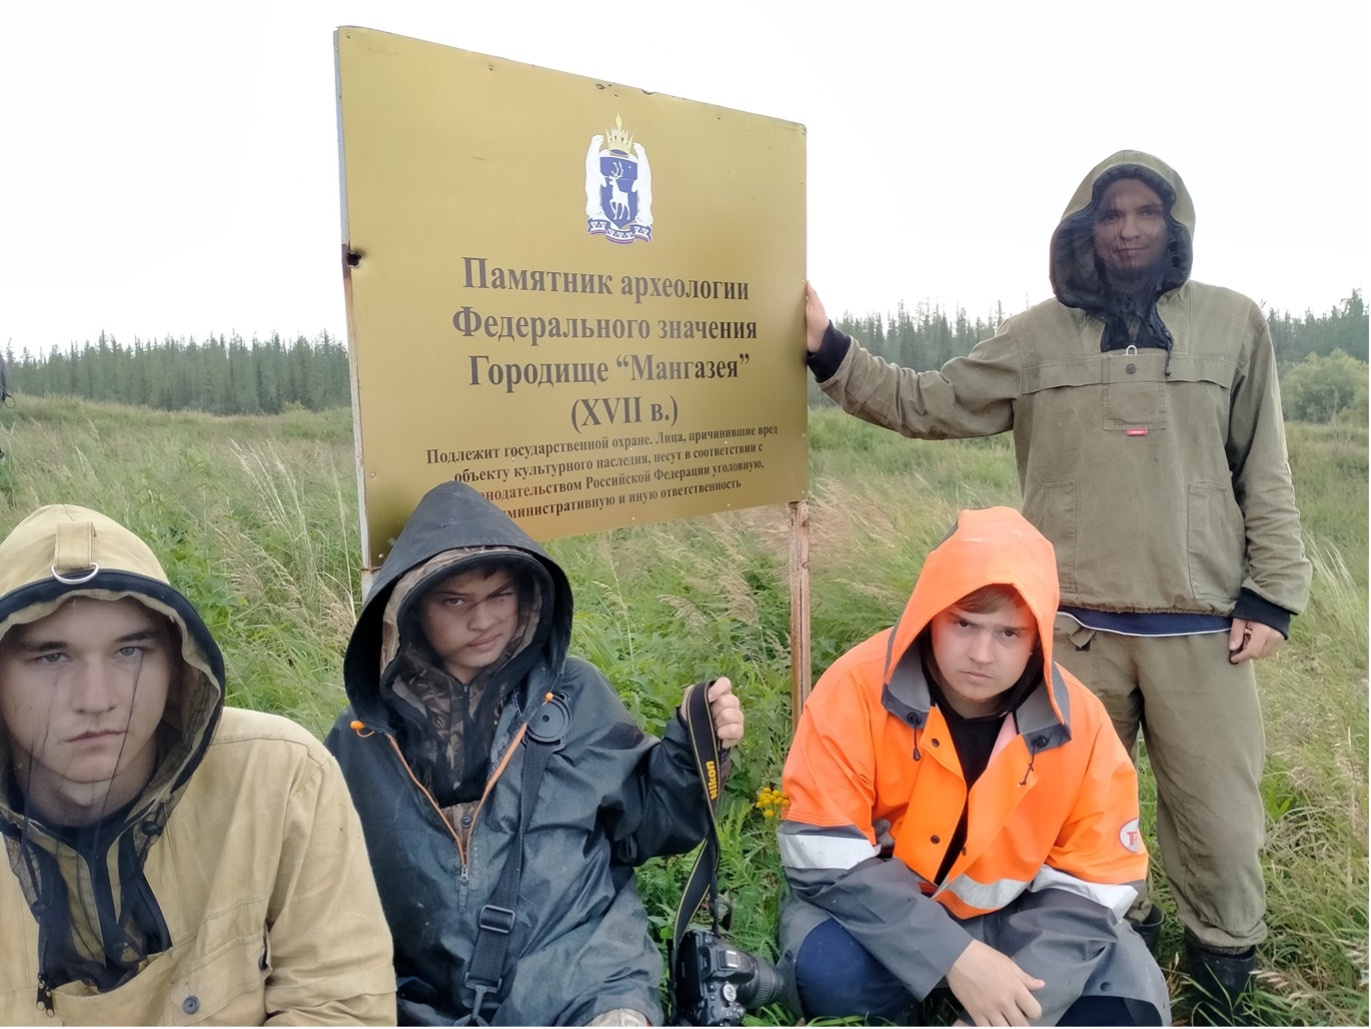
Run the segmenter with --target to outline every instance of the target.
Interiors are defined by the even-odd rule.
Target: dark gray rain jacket
[[[441,484],[424,496],[377,575],[346,652],[344,676],[351,707],[344,711],[325,743],[338,758],[358,808],[394,943],[401,1024],[448,1024],[469,1014],[474,992],[464,983],[478,932],[478,917],[495,889],[515,839],[526,756],[525,725],[549,692],[563,699],[571,718],[562,744],[544,771],[525,841],[522,881],[496,1004],[482,1013],[491,1024],[542,1025],[584,1024],[612,1008],[633,1008],[660,1024],[661,959],[635,886],[633,867],[653,856],[685,851],[703,839],[708,816],[685,730],[677,715],[660,742],[637,727],[606,678],[587,661],[567,655],[572,623],[572,592],[563,570],[501,511],[473,489],[457,482]],[[469,836],[453,825],[410,767],[403,706],[392,689],[399,658],[382,663],[383,614],[404,573],[450,550],[472,551],[414,583],[399,605],[401,637],[410,630],[405,603],[482,556],[480,548],[498,549],[502,557],[528,563],[540,594],[536,627],[486,686],[506,693],[494,734],[484,793],[475,807]]]

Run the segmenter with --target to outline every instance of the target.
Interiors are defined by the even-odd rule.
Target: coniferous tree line
[[[1006,316],[1001,305],[983,317],[969,318],[965,309],[957,307],[950,319],[940,306],[921,303],[911,310],[901,303],[893,314],[870,313],[861,317],[848,312],[833,320],[838,328],[859,340],[868,350],[897,364],[921,370],[941,367],[949,359],[969,353],[975,343],[992,336]],[[810,377],[808,387],[810,406],[831,404]]]
[[[350,404],[350,380],[346,345],[325,331],[308,341],[303,335],[288,343],[275,333],[269,339],[245,341],[239,336],[210,336],[203,340],[166,338],[159,342],[135,341],[129,346],[102,332],[98,342],[53,349],[44,355],[6,353],[9,390],[16,395],[61,395],[168,410],[192,410],[221,415],[276,414],[293,405],[317,411]]]
[[[293,404],[316,411],[350,404],[347,346],[324,330],[311,341],[301,335],[289,344],[276,333],[266,340],[243,341],[238,335],[143,342],[137,338],[128,346],[103,333],[96,342],[39,355],[6,353],[9,391],[22,395],[71,395],[93,400],[172,410],[194,410],[223,415],[279,413]],[[1365,416],[1367,401],[1368,312],[1359,289],[1321,316],[1307,311],[1302,318],[1272,310],[1267,312],[1280,368],[1287,418],[1325,422],[1341,416]],[[919,369],[936,368],[993,334],[1006,316],[1002,307],[974,319],[960,306],[950,316],[940,307],[922,303],[911,309],[901,303],[894,313],[844,314],[836,323],[874,352],[896,363]],[[808,391],[811,404],[827,403],[811,380]]]
[[[1360,290],[1354,289],[1349,296],[1326,314],[1317,316],[1308,310],[1302,318],[1297,318],[1286,312],[1267,311],[1267,316],[1281,369],[1302,362],[1312,356],[1331,357],[1337,350],[1365,364],[1368,360],[1368,312]]]

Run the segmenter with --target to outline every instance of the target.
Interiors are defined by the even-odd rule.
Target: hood
[[[199,762],[224,703],[224,666],[221,652],[193,605],[171,585],[157,558],[140,538],[102,513],[72,505],[52,505],[38,509],[22,521],[0,545],[0,640],[17,626],[31,623],[56,611],[60,605],[75,597],[109,600],[131,598],[171,620],[179,632],[185,671],[181,689],[169,696],[163,721],[176,735],[177,745],[163,758],[143,794],[145,802],[157,801],[168,809]],[[8,742],[0,731],[0,766],[8,767]]]
[[[420,500],[374,579],[345,652],[344,677],[347,695],[357,717],[373,730],[386,731],[397,728],[397,702],[391,689],[412,631],[411,604],[436,582],[462,571],[465,566],[497,557],[515,562],[527,572],[538,594],[532,605],[532,622],[521,636],[517,653],[509,654],[497,672],[506,691],[522,685],[535,689],[557,681],[567,656],[572,626],[573,598],[569,581],[559,565],[500,509],[467,484],[453,480],[434,487]],[[388,639],[387,621],[399,632],[399,639]]]
[[[10,740],[0,729],[0,765],[7,784],[0,792],[0,823],[10,864],[40,925],[40,965],[45,981],[52,986],[81,977],[105,991],[132,976],[145,956],[168,946],[165,926],[143,878],[142,865],[208,747],[224,703],[223,657],[193,605],[171,585],[152,551],[133,533],[101,513],[68,504],[42,507],[22,521],[0,545],[0,639],[19,626],[41,619],[75,597],[112,601],[132,599],[169,619],[180,635],[182,680],[171,684],[159,732],[159,756],[150,781],[117,821],[99,825],[77,850],[68,836],[25,815],[12,785]]]
[[[1096,261],[1093,235],[1095,207],[1105,187],[1120,178],[1130,177],[1140,179],[1156,190],[1168,207],[1169,236],[1165,267],[1158,284],[1157,294],[1178,288],[1189,278],[1193,259],[1194,205],[1180,175],[1168,165],[1148,153],[1126,150],[1111,155],[1091,170],[1075,191],[1050,242],[1050,276],[1054,294],[1063,305],[1096,313],[1109,307],[1109,297]]]
[[[929,554],[898,623],[891,630],[885,679],[889,683],[900,658],[905,655],[936,614],[983,586],[998,584],[1013,586],[1031,610],[1038,630],[1044,682],[1051,682],[1053,626],[1059,598],[1057,569],[1053,545],[1017,511],[1008,507],[962,510],[950,535]]]

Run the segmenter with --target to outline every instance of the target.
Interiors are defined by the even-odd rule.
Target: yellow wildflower
[[[787,799],[780,790],[770,787],[764,787],[759,791],[757,800],[754,806],[768,819],[775,818],[783,809]]]

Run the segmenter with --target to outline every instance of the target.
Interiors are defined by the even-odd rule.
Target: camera
[[[677,1024],[696,1026],[740,1026],[745,1010],[753,1010],[779,999],[786,987],[780,971],[769,963],[740,950],[714,934],[703,930],[691,930],[684,934],[675,958],[675,1003]]]

